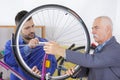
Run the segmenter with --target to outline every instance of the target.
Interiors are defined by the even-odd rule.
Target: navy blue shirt
[[[23,58],[27,65],[31,68],[34,66],[37,66],[40,71],[42,71],[42,68],[43,58],[45,54],[44,49],[43,51],[43,46],[38,46],[32,49],[30,47],[26,46],[20,46],[20,51]],[[27,79],[25,80],[33,80],[33,78],[28,75],[24,72],[22,70],[18,65],[14,57],[13,52],[11,46],[11,40],[10,40],[6,43],[5,50],[4,61],[9,65],[15,70],[19,73],[24,77]],[[51,64],[49,69],[48,67],[46,71],[46,72],[50,72],[51,74],[51,76],[54,72],[57,66],[57,64],[55,56],[52,55],[48,55],[48,59],[49,59]],[[14,75],[14,74],[11,74],[10,79],[13,80],[21,80]],[[23,37],[20,37],[19,42],[20,45],[26,44],[25,43],[22,38]],[[39,40],[41,42],[46,42],[47,40],[36,36]]]

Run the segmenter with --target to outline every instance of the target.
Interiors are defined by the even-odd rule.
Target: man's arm
[[[11,41],[10,40],[6,43],[4,53],[4,60],[8,65],[13,66],[18,66],[14,57],[14,56],[11,46]]]
[[[13,66],[18,66],[15,59],[14,54],[12,50],[12,47],[10,39],[6,44],[5,46],[4,53],[4,60],[8,65]],[[31,51],[31,49],[29,48],[27,49],[25,48],[29,46],[24,46],[26,47],[21,47],[20,50],[22,56],[25,56],[22,58],[26,59],[30,53]],[[25,51],[26,51],[26,52],[25,53]],[[26,53],[27,53],[27,54],[26,55]]]
[[[120,61],[120,57],[119,59],[120,53],[119,55],[120,50],[116,47],[117,48],[111,47],[111,46],[104,49],[105,50],[97,54],[92,55],[90,54],[84,54],[76,51],[66,50],[60,46],[60,45],[55,42],[51,41],[53,42],[49,42],[45,44],[44,49],[47,54],[52,54],[61,56],[65,57],[66,54],[66,60],[73,63],[86,67],[91,68],[91,67],[93,68],[106,67],[118,65],[118,61]]]

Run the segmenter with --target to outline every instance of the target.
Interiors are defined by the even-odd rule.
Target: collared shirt
[[[103,48],[107,43],[108,42],[109,42],[111,38],[109,39],[102,44],[101,44],[96,47],[94,52],[96,53],[102,50]]]
[[[66,50],[66,60],[75,64],[89,68],[89,71],[88,80],[119,80],[117,76],[114,75],[116,74],[116,75],[120,76],[120,45],[116,40],[114,36],[112,37],[111,37],[102,49],[103,50],[101,50],[96,54],[91,55],[89,54],[84,54],[80,52],[68,50]],[[115,74],[111,71],[110,68],[111,66],[112,70],[116,73]]]
[[[31,47],[25,46],[20,46],[20,51],[22,56],[24,56],[23,58],[27,65],[32,68],[33,66],[37,66],[40,71],[41,71],[42,67],[43,58],[45,53],[43,49],[43,46],[38,46],[33,49],[29,48]],[[6,43],[5,50],[4,61],[9,65],[15,70],[28,80],[33,80],[33,78],[32,78],[21,70],[21,69],[16,62],[16,61],[13,54],[11,46],[11,42],[10,40]],[[57,64],[55,56],[51,55],[48,55],[48,59],[49,59],[51,63],[50,68],[49,67],[46,71],[51,73],[51,75],[53,74],[57,66]],[[19,42],[20,45],[24,45],[25,43],[22,38],[23,37],[20,37]],[[11,80],[19,80],[15,75],[11,74]],[[36,37],[40,40],[38,41],[44,42],[48,40],[38,37]]]

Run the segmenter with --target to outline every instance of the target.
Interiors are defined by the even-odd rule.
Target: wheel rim
[[[14,50],[16,54],[15,53],[15,58],[16,56],[18,62],[23,70],[29,74],[34,78],[36,79],[40,79],[41,76],[36,75],[32,73],[31,68],[29,68],[28,64],[27,66],[21,55],[19,48],[19,35],[21,31],[23,25],[32,15],[32,19],[33,17],[36,25],[37,25],[41,24],[45,26],[46,26],[46,37],[48,40],[52,40],[57,42],[62,45],[69,46],[74,43],[77,45],[75,46],[85,46],[85,53],[89,52],[90,46],[90,39],[88,31],[85,24],[82,19],[81,19],[79,15],[78,15],[72,10],[66,7],[59,5],[49,4],[51,5],[44,5],[36,8],[30,11],[21,21],[17,28],[15,35],[15,39],[13,43],[13,45],[17,45],[13,47]],[[64,79],[68,77],[70,77],[65,74],[66,75],[56,76],[50,76],[50,79],[56,79],[54,80]],[[77,71],[77,69],[81,66],[77,65],[75,68],[75,71]],[[65,20],[63,22],[59,23],[61,20]],[[80,38],[76,38],[79,36],[81,35],[81,37]],[[51,21],[49,21],[45,19],[49,19]],[[63,26],[62,29],[61,28],[60,30],[61,26]],[[75,28],[77,29],[73,30],[75,26]],[[40,18],[38,21],[39,16]],[[47,15],[47,17],[44,16]],[[67,26],[70,25],[69,27]],[[53,26],[55,27],[50,27]],[[49,29],[52,28],[51,30]],[[60,34],[63,33],[62,35]],[[50,16],[51,15],[53,16]],[[52,21],[54,22],[51,22]],[[64,25],[61,25],[62,24]],[[56,27],[57,26],[59,27]]]

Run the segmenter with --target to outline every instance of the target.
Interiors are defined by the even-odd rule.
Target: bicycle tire
[[[76,23],[79,23],[76,25],[83,26],[81,27],[80,28],[80,32],[81,30],[82,34],[80,34],[85,42],[83,43],[79,42],[75,44],[77,45],[77,44],[81,45],[85,45],[85,52],[89,52],[90,44],[90,40],[89,33],[85,24],[79,15],[72,10],[64,6],[53,4],[46,4],[48,5],[43,5],[36,8],[32,10],[26,15],[25,16],[21,21],[17,28],[17,31],[16,29],[14,40],[12,45],[16,45],[17,46],[13,46],[13,51],[14,49],[15,56],[21,68],[31,76],[35,79],[38,80],[40,79],[41,75],[39,76],[32,73],[30,68],[26,64],[22,58],[21,53],[20,55],[19,44],[19,35],[23,25],[30,17],[36,14],[38,14],[38,13],[43,11],[46,10],[52,11],[53,10],[60,10],[65,12],[64,15],[68,15],[72,17],[69,17],[72,18],[76,20]],[[65,74],[66,75],[56,76],[49,76],[49,79],[55,80],[59,80],[68,78],[69,76]],[[56,39],[55,41],[59,43],[61,42],[57,39],[63,37],[63,33],[62,35],[58,34],[60,35],[56,37],[57,41]],[[77,71],[77,69],[81,66],[77,65],[76,64],[75,71]],[[50,36],[47,36],[48,38],[46,39],[50,40],[54,40],[54,39],[48,37]],[[77,35],[75,35],[77,36],[71,36],[75,38],[79,37]],[[68,45],[68,46],[72,44],[73,43],[69,44],[68,44],[66,41],[66,45]],[[54,32],[50,34],[52,34],[56,33],[53,31]],[[75,24],[73,26],[77,27],[79,26],[75,26]],[[62,43],[60,44],[64,44],[65,42],[62,42],[64,43]],[[65,30],[68,30],[66,27]],[[79,34],[79,32],[78,33],[77,31],[75,32]],[[67,24],[66,22],[64,25]],[[40,13],[41,15],[43,14],[41,13]],[[55,22],[52,23],[55,24]],[[79,30],[79,27],[78,29],[76,30]],[[53,15],[52,12],[51,14]],[[74,20],[73,22],[75,23]],[[66,35],[68,35],[67,33]],[[52,10],[49,10],[50,9]],[[65,31],[64,32],[65,34]]]

